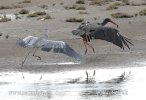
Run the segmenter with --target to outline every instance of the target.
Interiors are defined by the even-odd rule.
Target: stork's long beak
[[[109,21],[118,27],[117,28],[120,26],[111,20]]]

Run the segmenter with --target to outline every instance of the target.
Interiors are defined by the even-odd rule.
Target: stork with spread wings
[[[120,34],[120,33],[117,29],[110,27],[106,27],[105,25],[109,22],[111,22],[118,26],[118,25],[109,19],[107,20],[106,18],[101,24],[97,23],[93,23],[87,22],[81,23],[81,24],[77,29],[72,31],[72,34],[75,35],[79,36],[83,38],[83,40],[85,47],[86,51],[85,49],[85,55],[87,52],[87,44],[91,49],[92,47],[92,49],[95,54],[95,52],[94,48],[87,42],[90,42],[90,40],[95,39],[99,39],[107,41],[112,43],[124,50],[124,49],[126,46],[129,50],[130,48],[129,44],[132,45],[133,45],[128,38]]]

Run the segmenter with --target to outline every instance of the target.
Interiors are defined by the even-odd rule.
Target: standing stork
[[[132,45],[134,45],[129,41],[131,40],[121,35],[119,31],[117,29],[110,27],[106,27],[105,25],[109,22],[113,23],[114,24],[118,27],[118,25],[114,22],[110,20],[112,19],[107,18],[101,23],[95,23],[85,22],[81,23],[81,24],[77,29],[72,31],[72,34],[75,35],[79,36],[83,38],[83,40],[85,47],[86,51],[85,49],[85,55],[87,52],[87,46],[89,46],[93,51],[95,54],[95,50],[94,49],[88,42],[94,38],[95,39],[99,39],[107,41],[112,43],[124,50],[124,46],[128,47],[128,49],[130,49],[129,44]]]

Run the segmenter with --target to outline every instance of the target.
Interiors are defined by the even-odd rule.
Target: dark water
[[[81,100],[133,100],[146,100],[145,92],[146,76],[146,67],[135,67],[133,68],[102,69],[97,69],[96,72],[95,77],[93,78],[93,74],[94,70],[89,70],[88,73],[91,78],[87,83],[86,79],[86,75],[84,70],[76,71],[68,71],[57,73],[44,73],[46,74],[38,73],[39,74],[31,73],[24,73],[25,79],[23,79],[21,73],[17,72],[7,72],[0,73],[0,99],[3,100],[49,100]],[[42,75],[42,77],[41,81],[40,79],[41,74]],[[143,66],[145,66],[145,63],[143,63]],[[125,77],[120,77],[123,75]]]

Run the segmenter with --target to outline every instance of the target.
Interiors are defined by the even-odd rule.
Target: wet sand
[[[94,17],[98,18],[95,22],[101,22],[104,18],[109,17],[111,13],[120,11],[128,12],[128,9],[125,11],[124,8],[135,9],[135,6],[123,6],[116,10],[106,11],[105,7],[109,5],[99,6],[88,6],[88,3],[86,3],[86,11],[90,14],[83,15],[79,15],[77,10],[65,10],[64,7],[65,6],[75,2],[73,1],[69,2],[61,1],[45,1],[45,0],[38,5],[36,4],[39,0],[36,1],[32,0],[32,3],[28,4],[24,4],[23,7],[32,11],[36,9],[39,10],[45,10],[40,8],[40,6],[48,2],[49,8],[47,12],[53,17],[53,19],[42,21],[35,18],[26,18],[22,17],[22,19],[18,20],[11,21],[3,23],[0,23],[0,32],[3,34],[0,37],[0,72],[7,71],[19,71],[21,67],[21,64],[24,58],[28,51],[28,49],[24,49],[16,45],[17,38],[23,38],[26,36],[31,35],[36,36],[40,36],[44,33],[44,29],[47,27],[49,30],[48,35],[50,40],[62,40],[68,43],[74,49],[81,54],[82,58],[79,62],[75,60],[62,54],[57,54],[42,52],[40,50],[36,53],[42,57],[42,61],[38,61],[36,58],[32,57],[32,53],[24,65],[23,68],[24,71],[38,72],[42,71],[49,72],[69,70],[87,69],[100,68],[112,68],[120,66],[127,67],[131,67],[140,61],[144,61],[146,58],[146,34],[145,36],[146,30],[145,28],[146,24],[146,16],[139,16],[131,18],[113,19],[119,26],[118,30],[125,36],[131,39],[134,46],[131,46],[131,49],[122,50],[111,43],[106,42],[101,40],[94,40],[90,42],[95,48],[96,53],[94,55],[90,49],[87,55],[84,55],[84,46],[80,37],[74,36],[71,33],[71,31],[77,28],[80,23],[71,23],[65,22],[66,19],[73,16],[75,14],[84,18],[85,20],[94,21]],[[65,62],[77,62],[81,63],[77,65],[51,65],[48,63],[62,63]],[[16,13],[23,8],[19,8],[15,9],[0,10],[1,13]],[[138,9],[132,10],[137,12],[144,8],[144,6],[136,6]],[[9,1],[8,6],[10,2],[16,4],[19,2],[16,0],[13,2]],[[111,24],[106,25],[108,26],[117,28]],[[5,38],[6,35],[10,35],[8,39]],[[64,2],[64,4],[60,6],[60,2]],[[53,2],[57,5],[52,6]],[[130,20],[131,24],[128,24]],[[136,65],[139,66],[141,65]]]

